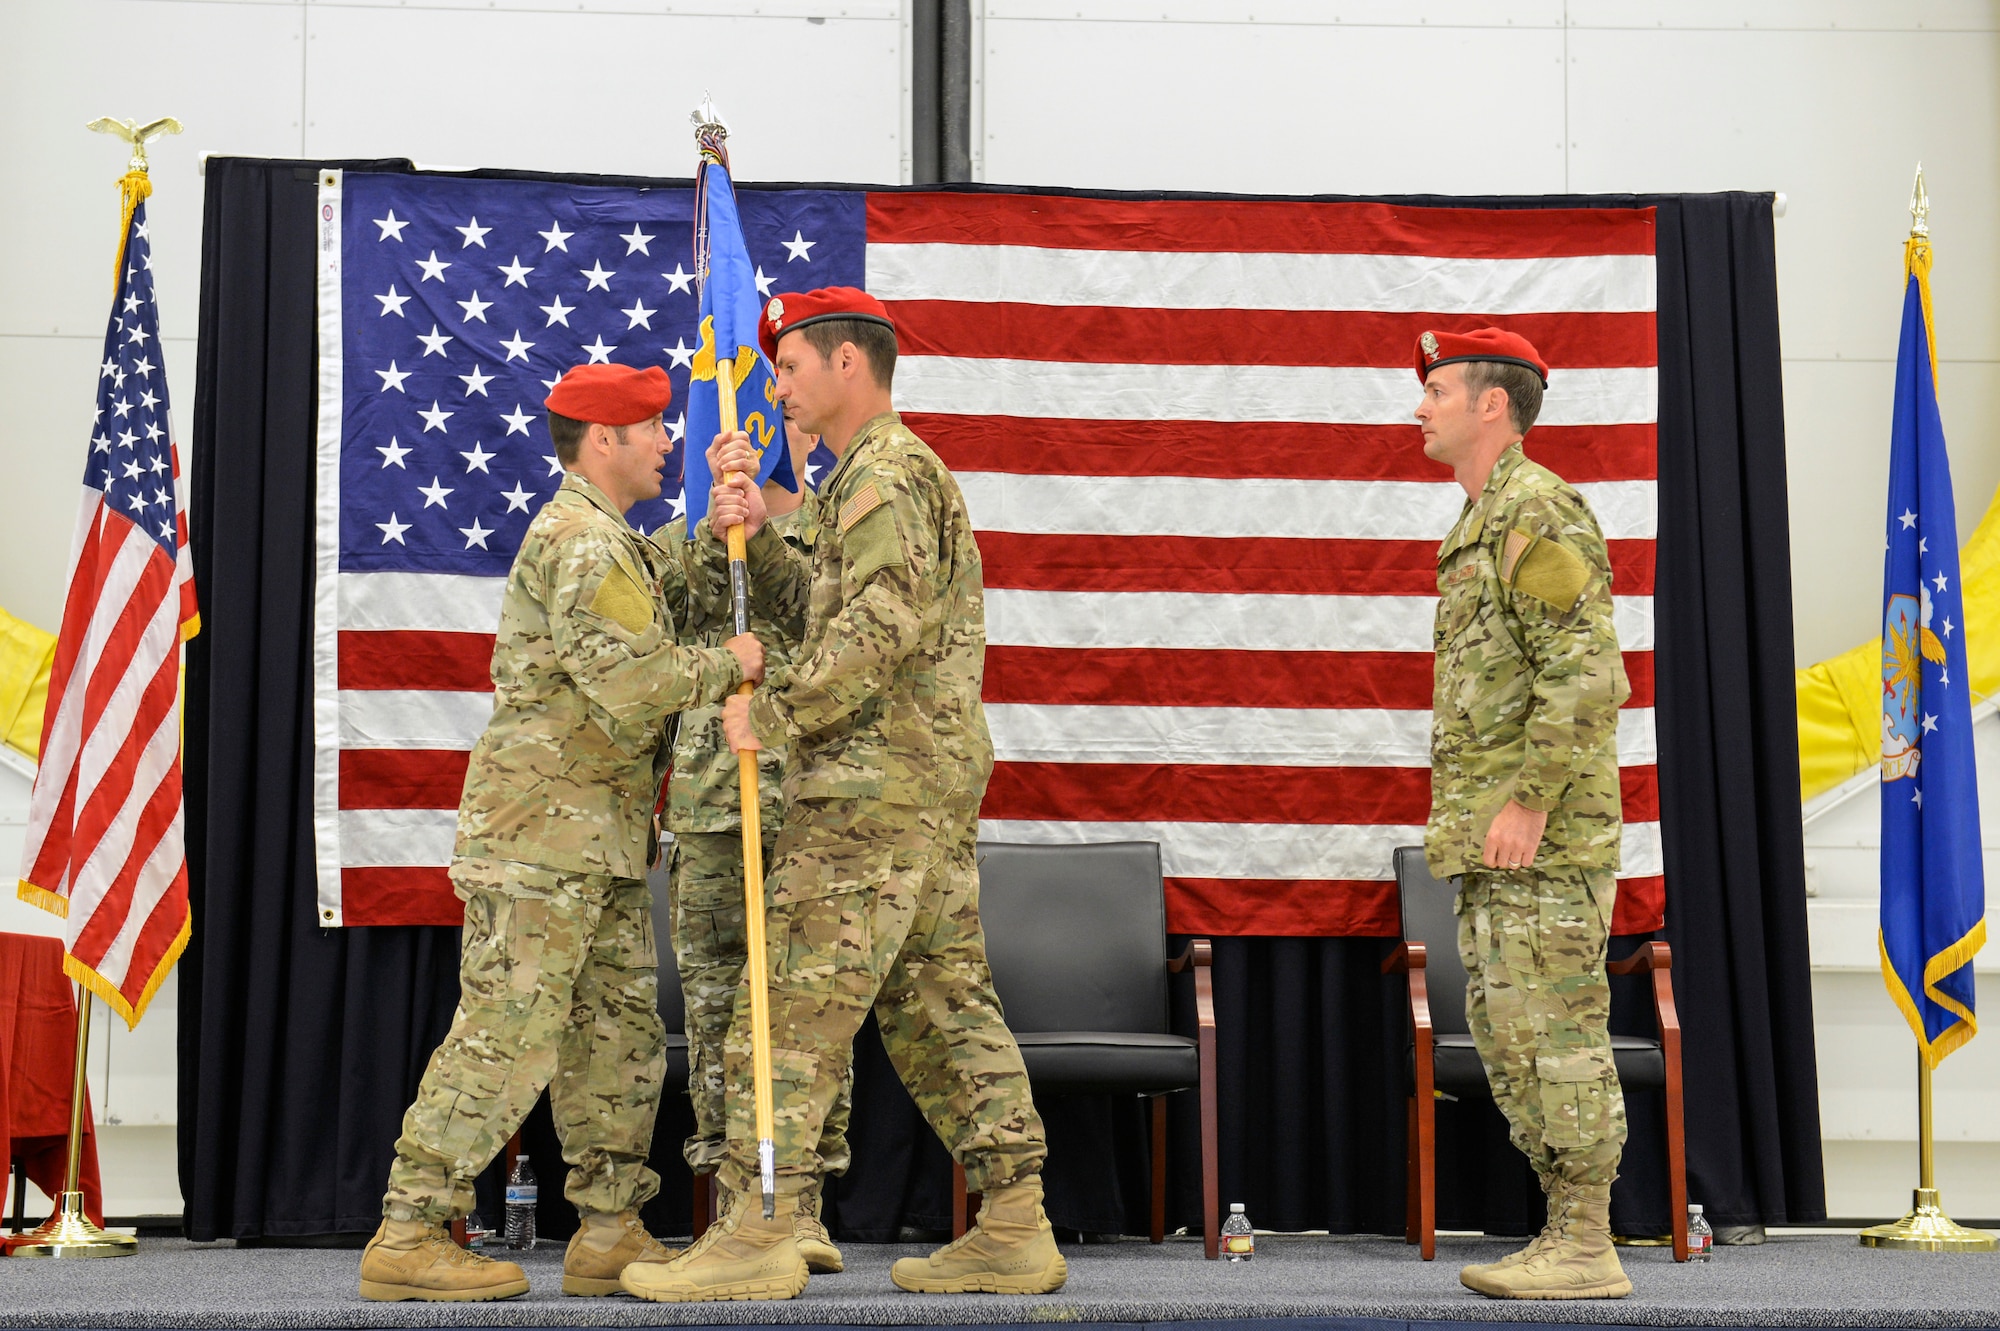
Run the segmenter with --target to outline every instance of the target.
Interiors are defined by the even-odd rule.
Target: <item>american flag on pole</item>
[[[858,285],[885,301],[899,328],[898,408],[959,477],[984,553],[988,622],[986,697],[998,762],[981,816],[984,836],[1040,843],[1145,838],[1162,844],[1172,929],[1228,934],[1394,933],[1391,849],[1420,841],[1426,812],[1436,550],[1464,495],[1421,451],[1411,350],[1420,331],[1502,324],[1531,338],[1554,371],[1528,450],[1584,492],[1611,542],[1620,637],[1634,691],[1618,732],[1627,820],[1617,930],[1655,929],[1664,909],[1652,671],[1657,399],[1653,213],[1640,209],[1498,210],[1252,199],[1142,199],[1020,193],[760,189],[739,185],[744,234],[763,294]],[[490,713],[489,661],[501,583],[527,520],[558,481],[538,404],[558,371],[588,358],[669,366],[682,404],[696,331],[689,190],[358,173],[322,181],[317,806],[322,923],[457,922],[445,873],[467,753]],[[673,511],[665,502],[631,515],[649,530]]]
[[[190,929],[180,756],[180,644],[200,627],[188,557],[184,488],[171,431],[142,178],[126,178],[137,194],[121,242],[117,289],[99,372],[96,409],[30,807],[19,896],[65,917],[66,970],[135,1025],[188,941]]]

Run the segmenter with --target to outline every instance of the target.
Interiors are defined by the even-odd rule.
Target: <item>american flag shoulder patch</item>
[[[837,524],[842,532],[848,531],[863,518],[880,506],[883,501],[876,485],[872,480],[859,490],[840,508]]]

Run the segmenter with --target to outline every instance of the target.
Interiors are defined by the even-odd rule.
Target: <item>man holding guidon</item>
[[[730,1152],[720,1178],[738,1200],[729,1215],[680,1257],[626,1267],[623,1288],[651,1300],[791,1298],[808,1282],[792,1216],[815,1175],[825,1121],[848,1073],[853,1038],[871,1008],[903,1083],[985,1200],[975,1228],[934,1255],[897,1261],[892,1279],[910,1291],[1043,1293],[1061,1287],[1067,1270],[1041,1206],[1044,1139],[1020,1056],[993,992],[978,915],[977,812],[993,762],[981,695],[985,635],[981,562],[961,493],[942,461],[896,416],[891,397],[897,338],[884,306],[858,289],[832,288],[771,299],[758,328],[788,420],[821,437],[841,459],[812,500],[819,535],[809,555],[769,531],[750,442],[740,433],[718,437],[708,456],[717,477],[705,540],[744,526],[753,598],[770,618],[796,626],[797,655],[753,695],[724,702],[725,735],[737,751],[785,743],[787,813],[768,886],[768,974],[778,1197],[773,1220],[750,1200],[757,1192],[756,1134],[746,1096],[731,1104]],[[728,1043],[729,1085],[748,1086],[752,1037],[743,1001]]]

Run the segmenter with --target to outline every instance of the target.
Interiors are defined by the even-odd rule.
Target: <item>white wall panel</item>
[[[1344,3],[1279,6],[1270,22],[1262,5],[1062,5],[993,0],[984,7],[980,154],[986,181],[1080,187],[1304,193],[1456,192],[1536,193],[1562,190],[1562,40],[1557,5],[1523,5],[1520,25],[1500,17],[1473,27],[1471,17],[1500,7],[1443,6],[1462,22],[1420,23],[1414,11],[1401,24],[1349,22]],[[1502,82],[1515,137],[1501,153],[1467,152],[1464,128],[1492,118],[1494,87]],[[1385,21],[1394,8],[1353,6]]]
[[[405,156],[425,165],[688,176],[696,163],[688,114],[709,91],[732,126],[732,160],[744,180],[816,180],[893,183],[901,180],[905,58],[898,5],[819,5],[817,22],[800,6],[742,6],[738,13],[629,12],[634,8],[415,4],[397,8],[323,1],[309,6],[305,141],[308,153],[325,157]]]
[[[118,181],[131,151],[116,137],[85,132],[84,123],[101,115],[145,121],[168,113],[181,119],[187,132],[157,140],[149,151],[155,192],[148,204],[164,335],[194,336],[198,309],[202,183],[195,166],[201,149],[286,157],[299,152],[302,9],[294,5],[183,3],[178,0],[11,0],[0,12],[0,110],[9,129],[0,139],[0,178],[5,178],[9,205],[0,209],[0,334],[59,334],[101,342],[111,298],[112,252],[117,240]]]
[[[1881,624],[1882,537],[1894,368],[1893,359],[1795,359],[1787,356],[1783,372],[1789,482],[1795,643],[1800,666],[1828,658],[1880,633]],[[2000,449],[1992,423],[2000,418],[2000,362],[1957,360],[1940,365],[1940,397],[1952,462],[1960,541],[1966,540],[2000,487]],[[1937,306],[1964,300],[1964,293],[1940,287],[1934,294]],[[1983,237],[1966,248],[1984,247]],[[1885,317],[1898,317],[1893,305]]]
[[[303,9],[293,5],[177,3],[166,0],[15,0],[0,11],[0,168],[7,192],[0,220],[0,399],[10,403],[6,437],[9,517],[0,527],[0,606],[47,628],[57,623],[96,386],[95,370],[109,313],[118,213],[116,183],[131,152],[121,140],[85,131],[84,123],[101,115],[145,121],[166,113],[182,119],[186,133],[157,140],[149,152],[155,193],[147,203],[174,424],[186,460],[194,392],[203,184],[195,166],[200,149],[220,148],[251,155],[297,154]]]

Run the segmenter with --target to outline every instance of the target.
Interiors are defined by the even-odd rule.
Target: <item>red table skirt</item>
[[[0,932],[0,1165],[11,1160],[44,1194],[54,1197],[62,1191],[65,1181],[76,1034],[76,1012],[72,985],[64,973],[62,941],[54,938]],[[86,1098],[79,1175],[87,1213],[96,1224],[103,1225],[102,1193],[93,1123]],[[10,1173],[5,1192],[5,1205],[11,1217],[13,1185]]]

